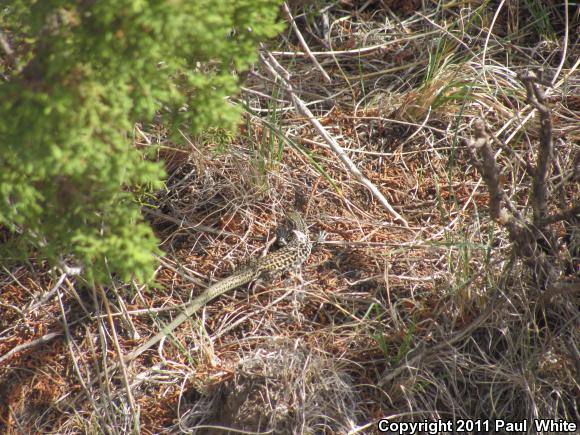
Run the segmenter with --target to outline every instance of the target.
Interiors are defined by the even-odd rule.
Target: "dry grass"
[[[232,138],[219,131],[186,140],[185,146],[168,142],[160,125],[136,129],[138,146],[161,145],[158,156],[167,162],[167,188],[149,202],[157,211],[146,215],[158,233],[165,254],[156,273],[157,289],[126,282],[105,290],[112,316],[108,316],[99,291],[86,288],[76,276],[52,270],[33,258],[19,268],[3,269],[0,298],[0,354],[57,330],[62,336],[23,350],[0,363],[0,428],[9,433],[123,433],[140,430],[144,433],[227,433],[226,426],[250,433],[373,433],[380,418],[395,421],[451,420],[465,418],[515,421],[550,418],[577,422],[580,368],[578,298],[580,244],[578,230],[561,222],[554,226],[562,245],[562,279],[571,287],[550,297],[534,284],[533,275],[513,253],[507,232],[488,216],[488,191],[469,161],[462,140],[468,138],[474,117],[483,116],[488,127],[513,153],[496,148],[505,193],[525,217],[531,188],[522,161],[534,162],[541,130],[516,73],[541,68],[554,85],[548,94],[553,116],[555,152],[550,184],[552,213],[579,203],[579,144],[578,39],[568,24],[578,20],[578,11],[570,5],[567,21],[561,3],[550,3],[531,25],[526,5],[542,5],[540,1],[518,2],[427,2],[423,8],[410,1],[297,3],[290,9],[320,68],[308,57],[295,54],[300,43],[291,29],[268,48],[291,76],[292,87],[361,171],[410,224],[404,227],[350,174],[307,119],[296,111],[288,98],[261,63],[246,78],[239,103],[246,106],[240,134]],[[115,341],[124,354],[158,330],[157,316],[143,309],[175,307],[202,291],[201,284],[226,275],[246,257],[261,254],[298,187],[306,191],[312,233],[328,233],[301,271],[301,277],[288,276],[242,288],[213,302],[163,343],[126,368],[125,379],[104,369],[117,359]],[[55,287],[49,297],[33,307],[34,301]],[[321,67],[333,81],[326,82]]]

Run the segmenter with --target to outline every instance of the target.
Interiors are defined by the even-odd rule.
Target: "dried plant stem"
[[[538,111],[540,118],[540,134],[536,165],[525,164],[526,171],[532,180],[530,200],[533,211],[532,224],[526,223],[510,203],[500,183],[500,172],[491,147],[492,135],[488,133],[484,121],[480,119],[475,120],[473,126],[474,139],[467,141],[467,148],[471,155],[471,160],[480,173],[490,193],[489,205],[491,217],[505,227],[515,248],[515,254],[523,259],[535,276],[540,288],[545,289],[551,285],[559,274],[557,265],[558,253],[558,243],[553,230],[548,225],[576,214],[579,208],[573,207],[552,216],[548,215],[549,192],[547,182],[549,169],[553,159],[552,114],[547,102],[545,93],[541,87],[542,79],[533,72],[527,71],[518,76],[526,88],[527,102]],[[502,203],[509,207],[510,211],[503,207]]]
[[[322,74],[327,83],[333,82],[329,76],[317,60],[310,49],[296,24],[294,19],[286,2],[284,2],[282,6],[283,11],[287,19],[291,25],[299,40],[301,45],[308,56]]]
[[[132,393],[126,366],[122,363],[123,359],[123,353],[118,339],[118,335],[116,331],[115,323],[113,320],[111,308],[106,294],[103,288],[99,285],[97,289],[105,307],[110,328],[110,334],[120,362],[119,366],[121,373],[121,379],[127,394],[127,400],[132,412],[135,428],[139,428],[137,406]]]
[[[527,102],[539,111],[541,125],[540,134],[540,140],[537,163],[533,180],[532,197],[532,204],[534,212],[534,224],[539,227],[547,214],[548,191],[546,182],[549,165],[553,155],[552,124],[551,112],[549,107],[546,102],[546,95],[538,83],[538,76],[533,72],[527,71],[519,75],[520,80],[524,83],[527,93]]]
[[[13,355],[24,350],[32,348],[38,346],[42,345],[63,334],[60,332],[50,332],[39,338],[23,344],[16,346],[8,351],[4,355],[0,356],[0,363],[9,359]]]
[[[290,75],[276,60],[270,53],[266,52],[266,55],[262,53],[261,56],[263,62],[269,71],[275,78],[279,80],[282,86],[290,96],[296,107],[299,112],[308,119],[318,132],[322,136],[350,173],[373,194],[395,219],[408,228],[409,226],[408,222],[390,205],[388,201],[375,185],[365,177],[334,139],[326,130],[306,105],[296,94],[290,82]]]
[[[498,299],[498,293],[496,293],[488,303],[486,307],[476,319],[459,331],[444,339],[439,343],[427,348],[421,346],[410,353],[406,361],[395,368],[391,369],[384,373],[378,385],[384,387],[404,371],[415,367],[428,356],[432,356],[469,336],[473,331],[485,323],[486,321],[493,313],[495,304]]]

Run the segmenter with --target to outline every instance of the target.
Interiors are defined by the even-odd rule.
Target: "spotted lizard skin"
[[[160,332],[143,344],[125,356],[124,361],[129,362],[137,357],[160,341],[166,336],[170,334],[180,325],[202,307],[215,298],[227,292],[252,281],[267,273],[274,273],[287,271],[297,268],[310,256],[312,245],[307,226],[299,212],[292,211],[287,216],[292,225],[292,237],[286,246],[263,257],[251,260],[228,277],[207,288],[204,292],[188,304],[183,311],[170,323],[161,328]]]

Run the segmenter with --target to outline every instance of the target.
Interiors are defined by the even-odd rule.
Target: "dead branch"
[[[263,53],[259,54],[264,64],[272,76],[276,78],[291,98],[297,109],[303,116],[305,116],[330,146],[351,174],[372,193],[397,221],[401,222],[405,227],[409,227],[408,222],[398,213],[397,213],[384,196],[374,184],[364,176],[344,151],[326,130],[302,100],[296,94],[290,81],[290,75],[262,45]]]
[[[501,204],[506,204],[510,202],[500,185],[500,171],[497,165],[491,145],[491,136],[487,133],[487,129],[483,120],[478,118],[473,122],[473,132],[474,138],[466,141],[467,148],[470,154],[473,165],[478,169],[490,193],[489,204],[490,214],[492,218],[505,227],[509,234],[512,241],[516,245],[518,253],[522,256],[528,258],[532,256],[534,251],[531,232],[523,222],[517,212],[513,213]],[[509,208],[514,211],[516,207],[510,204]]]
[[[500,184],[500,171],[494,157],[494,152],[491,146],[493,135],[489,133],[483,120],[477,118],[473,124],[473,139],[466,141],[467,148],[474,166],[478,169],[490,193],[489,205],[491,217],[505,228],[514,247],[514,252],[531,270],[542,290],[550,287],[561,273],[559,263],[559,245],[554,232],[550,225],[556,222],[574,220],[580,211],[580,207],[574,206],[553,215],[548,215],[549,204],[548,173],[554,154],[552,134],[552,115],[546,100],[546,96],[540,84],[543,83],[542,78],[532,72],[526,72],[519,75],[526,89],[528,103],[538,111],[540,118],[540,130],[539,145],[535,167],[529,164],[525,165],[526,172],[531,179],[532,185],[530,200],[533,211],[532,223],[527,223],[510,203]]]
[[[13,355],[24,350],[25,350],[45,344],[49,342],[53,339],[63,334],[61,332],[50,332],[39,338],[23,344],[16,346],[10,350],[0,357],[0,363],[1,363],[9,359]]]
[[[504,193],[500,186],[500,171],[495,160],[494,153],[491,147],[490,140],[491,136],[487,132],[485,124],[483,120],[478,118],[473,122],[473,134],[475,139],[467,142],[467,148],[471,155],[472,162],[481,174],[490,192],[489,207],[492,218],[496,220],[500,220],[501,202],[504,196]]]
[[[327,83],[333,82],[329,76],[312,53],[310,49],[296,24],[294,19],[286,2],[283,2],[282,9],[288,21],[291,25],[299,40],[301,45],[308,56],[322,74]]]
[[[542,80],[533,72],[527,71],[518,75],[526,89],[528,103],[538,110],[541,125],[540,134],[540,141],[537,162],[533,179],[532,197],[531,200],[534,213],[534,224],[539,227],[546,216],[548,208],[547,203],[548,199],[547,176],[548,168],[553,155],[552,122],[552,118],[550,109],[546,101],[546,95],[538,83]]]
[[[578,205],[553,215],[546,217],[541,223],[543,227],[547,226],[547,225],[566,220],[567,221],[577,218],[580,219],[580,205]]]

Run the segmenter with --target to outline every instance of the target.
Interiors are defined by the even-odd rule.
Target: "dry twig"
[[[8,359],[13,355],[24,350],[38,346],[42,345],[63,334],[60,332],[51,332],[39,338],[23,344],[16,346],[9,351],[5,354],[0,357],[0,363]]]
[[[301,45],[308,56],[322,74],[324,78],[328,83],[333,82],[329,76],[317,60],[308,46],[297,25],[296,24],[294,19],[286,2],[284,2],[282,6],[283,11],[287,19],[291,25],[299,40]]]
[[[396,220],[402,223],[405,227],[409,227],[408,222],[390,205],[388,201],[375,185],[369,179],[365,177],[343,150],[322,125],[301,99],[296,94],[290,81],[290,75],[276,60],[270,53],[266,52],[267,55],[261,54],[262,61],[272,75],[281,82],[282,86],[291,97],[298,111],[308,119],[318,132],[326,141],[352,175],[371,192]]]
[[[491,140],[493,136],[489,134],[483,120],[475,119],[473,126],[474,139],[467,140],[467,147],[474,165],[480,173],[490,192],[489,206],[491,217],[506,228],[514,245],[516,254],[531,268],[542,290],[551,284],[560,273],[556,264],[559,247],[554,232],[548,224],[576,216],[579,207],[573,207],[552,216],[548,215],[549,192],[547,183],[548,173],[554,154],[552,134],[552,115],[546,100],[546,96],[540,85],[542,78],[532,72],[526,72],[519,75],[526,89],[528,103],[538,110],[540,117],[540,136],[536,167],[525,165],[527,174],[532,178],[531,202],[533,210],[533,221],[530,225],[523,220],[513,205],[511,205],[500,183],[500,172],[491,147]],[[504,203],[510,211],[505,208]]]
[[[548,190],[546,182],[549,165],[553,156],[552,121],[551,111],[546,101],[546,96],[539,84],[540,78],[534,73],[529,70],[519,75],[526,88],[527,100],[533,107],[537,109],[540,116],[541,132],[537,163],[533,179],[532,200],[532,204],[534,212],[534,224],[539,227],[547,214],[548,204]]]

